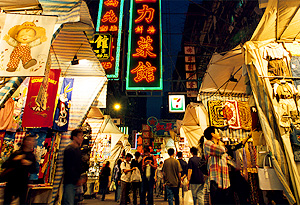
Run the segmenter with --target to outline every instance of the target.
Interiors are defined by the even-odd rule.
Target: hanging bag
[[[275,169],[271,167],[271,160],[268,161],[270,161],[270,165],[268,166],[266,166],[266,158],[270,156],[268,155],[267,155],[264,157],[263,166],[262,168],[258,168],[258,174],[259,184],[259,188],[262,190],[283,190],[283,186],[279,179],[278,178],[276,172],[275,174]]]
[[[141,182],[142,181],[141,174],[138,168],[136,168],[136,169],[132,171],[131,178],[131,182]]]

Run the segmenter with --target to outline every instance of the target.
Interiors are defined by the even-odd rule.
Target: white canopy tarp
[[[242,74],[244,62],[244,56],[242,52],[241,46],[237,46],[237,47],[229,51],[224,55],[217,53],[213,54],[209,64],[205,75],[204,75],[200,90],[200,92],[210,92],[229,93],[227,92],[234,93],[246,93],[246,87],[244,82],[244,78],[245,78]],[[238,81],[234,82],[229,79],[232,77]]]
[[[208,126],[209,123],[208,118],[208,114],[203,104],[201,103],[189,103],[191,104],[187,105],[186,111],[184,117],[182,121],[182,125],[180,129],[180,134],[182,137],[186,137],[188,141],[190,147],[196,147],[198,146],[198,142],[204,131]]]
[[[269,0],[268,5],[263,16],[252,37],[251,41],[279,40],[286,41],[300,40],[300,34],[299,30],[300,20],[300,0]]]

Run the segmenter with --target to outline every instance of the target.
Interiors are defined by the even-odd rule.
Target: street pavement
[[[106,195],[104,201],[101,201],[101,197],[100,195],[95,199],[96,198],[90,199],[85,199],[79,204],[84,205],[97,205],[101,204],[110,205],[117,205],[118,203],[114,201],[114,192],[110,192],[112,193]],[[168,204],[166,200],[165,202],[163,197],[159,197],[159,198],[154,196],[154,205],[166,205]],[[133,204],[131,198],[131,205]],[[138,205],[139,203],[139,197],[138,199]]]

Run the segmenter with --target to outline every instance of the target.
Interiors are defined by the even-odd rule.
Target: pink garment
[[[14,101],[11,97],[4,105],[5,107],[0,109],[0,130],[5,130],[12,129],[13,123],[13,117],[14,105]]]

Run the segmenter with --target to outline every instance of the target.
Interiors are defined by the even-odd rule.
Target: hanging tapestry
[[[248,102],[243,101],[239,101],[238,103],[238,107],[240,118],[241,124],[241,128],[247,130],[251,130],[252,125],[251,112],[250,108],[248,104]]]
[[[44,131],[46,130],[36,129],[31,129],[29,133],[33,135],[36,135],[36,145],[34,149],[34,153],[36,158],[36,167],[39,167],[41,162],[42,155],[44,155],[47,151],[45,147],[44,146],[45,141],[47,134],[48,133]],[[35,173],[31,174],[29,179],[32,180],[38,180],[38,170],[37,173]]]
[[[42,77],[31,77],[29,85],[28,92],[22,122],[22,127],[52,127],[53,123],[53,115],[56,96],[57,91],[58,87],[58,83],[60,74],[60,70],[56,69],[51,69],[48,75],[48,79],[46,74],[44,78]],[[39,99],[40,93],[44,93],[42,99],[43,100]]]
[[[218,100],[216,101],[208,101],[209,114],[210,124],[211,126],[220,127],[224,127],[225,125],[225,123],[223,113],[223,101]]]
[[[6,132],[4,138],[1,151],[1,165],[6,161],[14,150],[14,145],[15,133],[13,132]]]
[[[38,178],[43,180],[45,172],[48,165],[50,159],[52,143],[52,136],[47,136],[43,145],[43,150],[44,150],[41,155],[41,157],[39,169],[39,173]]]
[[[24,138],[26,134],[26,132],[16,132],[15,136],[14,145],[14,150],[18,150],[21,146]]]
[[[1,153],[3,142],[5,135],[5,131],[0,131],[0,153]]]
[[[223,110],[223,113],[224,117],[227,121],[229,128],[234,129],[241,129],[240,117],[238,108],[238,104],[236,100],[226,100]]]
[[[67,131],[68,129],[69,117],[69,113],[71,105],[71,101],[73,86],[74,79],[72,78],[64,78],[58,102],[55,113],[53,125],[53,129],[59,131]]]
[[[31,15],[6,14],[5,24],[1,33],[0,50],[0,56],[1,60],[0,67],[0,76],[43,76],[45,71],[45,67],[51,43],[53,32],[57,17],[53,16]]]

